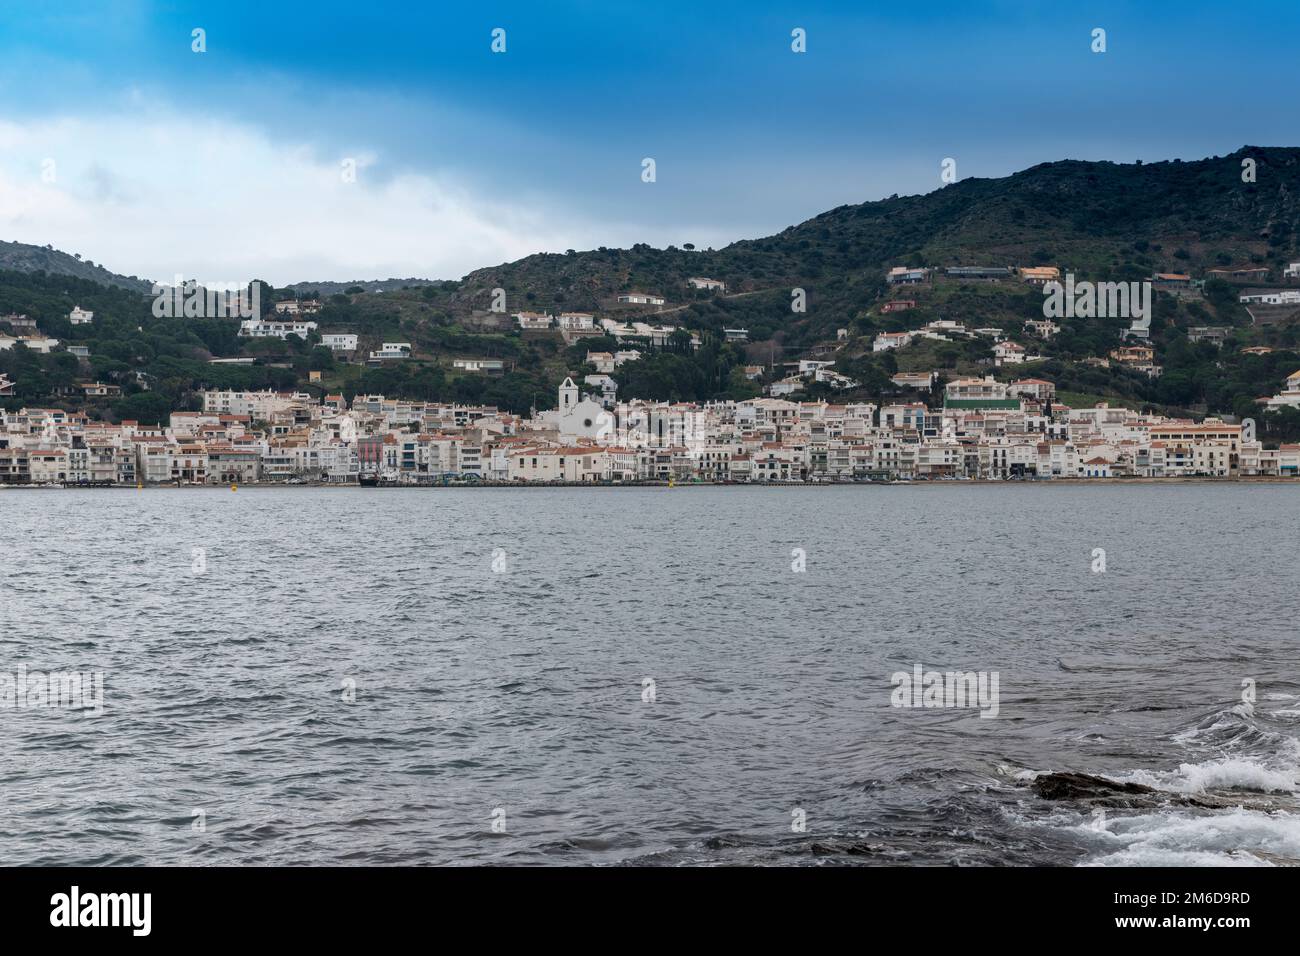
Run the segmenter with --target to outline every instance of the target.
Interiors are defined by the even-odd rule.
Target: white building
[[[653,305],[659,306],[665,303],[664,297],[654,294],[639,292],[628,292],[618,296],[617,300],[620,304]]]
[[[1026,351],[1023,346],[1013,342],[1005,341],[996,344],[993,349],[995,364],[999,366],[1024,363],[1026,359]]]
[[[5,351],[10,349],[20,342],[29,350],[43,354],[47,354],[59,344],[59,340],[53,338],[38,336],[13,336],[5,334],[0,334],[0,351]]]
[[[562,438],[596,438],[602,428],[610,428],[610,418],[601,405],[590,399],[580,397],[580,390],[571,377],[567,377],[558,389],[558,409],[541,412],[537,416],[544,424],[554,426]]]
[[[268,338],[272,337],[286,339],[291,335],[306,339],[309,333],[317,328],[317,323],[313,321],[281,320],[265,320],[254,318],[241,321],[241,325],[238,335],[242,337],[259,338]]]
[[[277,314],[293,315],[304,314],[315,314],[321,310],[321,303],[317,300],[297,300],[291,299],[278,301],[274,305],[274,309]]]
[[[1273,409],[1287,407],[1300,408],[1300,370],[1287,377],[1284,390],[1267,401],[1266,408]]]
[[[1240,296],[1239,301],[1244,304],[1291,305],[1300,304],[1300,290],[1261,290],[1249,292]]]
[[[939,374],[933,370],[928,372],[901,372],[891,376],[891,381],[895,386],[928,390],[932,389]]]
[[[269,390],[255,391],[210,390],[203,393],[203,411],[208,414],[243,416],[259,421],[269,420],[272,415],[312,401],[312,397],[305,393],[283,394]]]
[[[394,360],[409,358],[412,350],[411,344],[403,342],[384,342],[379,350],[369,352],[369,356],[372,361]]]
[[[500,372],[504,370],[504,361],[499,359],[454,359],[453,368],[469,372]]]
[[[765,389],[768,395],[778,398],[803,390],[806,386],[804,380],[798,376],[790,376],[769,384]]]
[[[916,284],[924,282],[929,276],[929,268],[899,266],[890,269],[887,275],[887,282],[892,285],[907,284]]]
[[[1005,400],[1008,396],[1007,385],[996,381],[991,375],[980,379],[959,379],[949,382],[945,388],[945,395],[948,400],[960,401],[981,400]]]
[[[358,335],[350,333],[323,333],[321,337],[321,344],[335,351],[355,351],[358,346]]]
[[[584,377],[584,384],[601,389],[601,405],[607,409],[613,407],[617,400],[617,382],[607,374],[589,374]]]
[[[568,312],[559,314],[558,322],[560,329],[568,331],[585,331],[594,329],[594,315],[587,313]]]
[[[877,335],[873,342],[873,352],[881,352],[908,346],[913,340],[913,333],[907,332],[884,332]]]
[[[726,284],[720,280],[704,277],[692,277],[687,280],[691,288],[715,291],[726,292]]]
[[[530,330],[547,329],[551,328],[553,324],[553,316],[548,313],[542,313],[523,311],[513,315],[520,329]]]
[[[72,325],[81,325],[92,324],[95,312],[81,309],[80,306],[75,306],[68,315],[68,319]]]

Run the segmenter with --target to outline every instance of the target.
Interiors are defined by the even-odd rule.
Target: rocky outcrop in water
[[[1074,772],[1040,774],[1032,783],[1032,788],[1037,795],[1047,800],[1076,800],[1095,807],[1127,809],[1147,809],[1171,805],[1209,809],[1223,809],[1237,807],[1266,810],[1274,807],[1267,799],[1244,798],[1240,796],[1220,797],[1206,794],[1194,796],[1159,790],[1145,785],[1118,781],[1096,775]]]
[[[1072,772],[1042,774],[1033,781],[1033,789],[1041,798],[1053,800],[1112,798],[1117,795],[1147,795],[1157,793],[1153,788],[1135,783],[1125,783],[1094,775]]]

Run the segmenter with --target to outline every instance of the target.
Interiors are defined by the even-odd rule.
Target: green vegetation
[[[381,368],[342,364],[317,342],[239,339],[237,320],[157,319],[151,314],[148,285],[48,248],[0,243],[0,313],[24,312],[38,319],[43,333],[90,349],[88,364],[66,354],[31,355],[18,348],[0,354],[0,367],[16,384],[5,405],[83,403],[73,390],[78,381],[99,380],[121,387],[123,395],[92,406],[93,415],[146,419],[193,406],[200,388],[298,388],[495,405],[518,412],[550,406],[562,378],[592,373],[585,354],[619,348],[614,340],[598,336],[567,345],[557,333],[521,332],[491,307],[494,289],[505,289],[509,311],[592,311],[604,316],[681,324],[703,339],[697,352],[677,340],[615,370],[620,396],[665,400],[744,398],[758,393],[742,366],[780,364],[813,353],[834,359],[836,370],[861,383],[849,393],[818,386],[804,393],[857,401],[916,395],[888,381],[896,371],[939,371],[942,380],[991,372],[991,340],[920,341],[899,352],[872,354],[871,339],[880,332],[914,329],[936,318],[958,320],[968,328],[997,328],[1045,361],[996,371],[1002,379],[1031,376],[1053,380],[1064,395],[1174,413],[1248,415],[1272,420],[1260,433],[1299,437],[1287,415],[1260,416],[1257,399],[1274,393],[1300,365],[1300,323],[1256,326],[1237,300],[1241,287],[1218,279],[1206,282],[1203,298],[1156,297],[1151,340],[1162,377],[1086,364],[1119,346],[1123,319],[1067,318],[1049,341],[1025,335],[1024,322],[1043,315],[1043,293],[1012,278],[996,282],[945,279],[943,266],[1053,264],[1083,280],[1139,281],[1158,271],[1203,274],[1205,269],[1258,262],[1279,276],[1283,263],[1300,260],[1300,149],[1249,148],[1203,161],[1125,165],[1068,161],[1044,164],[1003,179],[967,179],[929,194],[840,207],[771,236],[712,250],[650,246],[535,255],[451,281],[398,280],[301,283],[291,290],[264,290],[263,309],[287,294],[321,297],[320,330],[358,333],[363,353],[385,341],[412,342],[413,358]],[[885,287],[884,272],[897,264],[934,266],[937,280],[895,291]],[[500,376],[461,373],[452,366],[457,357],[499,358],[507,370]],[[617,294],[631,290],[657,292],[669,300],[662,311],[618,306]],[[1188,340],[1187,329],[1210,324],[1232,330],[1223,348]],[[698,274],[726,281],[726,294],[691,289],[685,280]],[[94,326],[70,327],[66,314],[77,303],[96,312]],[[879,306],[888,298],[914,298],[915,310],[883,314]],[[1256,183],[1240,182],[1241,159],[1249,154],[1259,164]],[[749,345],[726,344],[723,329],[747,328]],[[212,365],[210,358],[255,357],[255,365]],[[803,290],[807,311],[791,310],[795,289]],[[1268,346],[1267,355],[1246,354],[1250,346]]]

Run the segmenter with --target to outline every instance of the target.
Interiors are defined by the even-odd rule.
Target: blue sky
[[[500,5],[362,2],[65,3],[0,7],[0,238],[56,245],[128,274],[232,281],[255,275],[277,282],[417,275],[448,278],[532,252],[636,243],[714,245],[771,233],[837,205],[938,188],[941,160],[956,158],[958,176],[998,176],[1051,159],[1193,159],[1251,145],[1296,145],[1293,68],[1300,4],[1262,1],[1231,13],[1207,1],[1079,4],[1014,2],[924,4],[539,2]],[[791,52],[791,29],[807,31],[807,53]],[[506,53],[491,53],[491,30],[506,29]],[[1090,51],[1095,27],[1106,29],[1106,53]],[[645,156],[656,159],[656,182],[640,180]],[[206,30],[206,53],[190,49],[194,28]],[[345,159],[356,164],[356,181],[341,181]]]

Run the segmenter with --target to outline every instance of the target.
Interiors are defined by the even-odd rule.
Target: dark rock
[[[1095,775],[1072,772],[1043,774],[1033,781],[1033,789],[1041,798],[1053,800],[1106,798],[1117,794],[1140,795],[1157,793],[1153,788],[1140,784],[1119,782]]]

